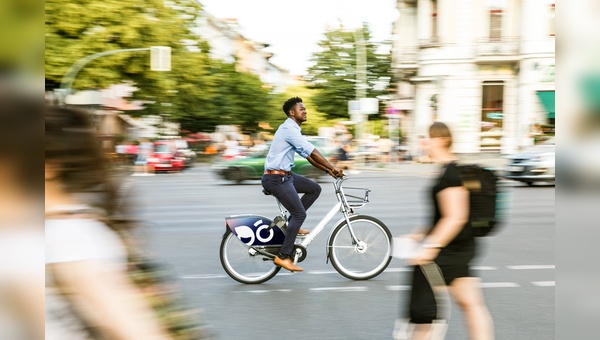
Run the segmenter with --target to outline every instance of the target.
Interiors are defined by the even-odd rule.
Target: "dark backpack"
[[[487,236],[497,231],[497,227],[502,223],[504,218],[506,205],[504,192],[499,184],[498,177],[492,170],[484,168],[475,164],[469,164],[467,165],[458,165],[459,173],[464,187],[468,189],[470,194],[470,210],[469,219],[475,237]]]

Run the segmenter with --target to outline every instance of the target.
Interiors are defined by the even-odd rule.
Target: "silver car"
[[[545,141],[529,148],[522,152],[508,156],[509,162],[504,170],[503,177],[509,179],[527,183],[529,186],[536,182],[555,182],[555,138],[553,137]]]

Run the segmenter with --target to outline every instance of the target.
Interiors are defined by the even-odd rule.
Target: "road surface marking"
[[[188,275],[182,276],[179,278],[184,279],[209,279],[222,278],[229,277],[225,275],[211,274],[200,274],[198,275]]]
[[[333,274],[337,273],[337,271],[331,270],[310,270],[312,271],[308,271],[307,274],[315,275],[328,274]]]
[[[345,292],[368,291],[368,287],[360,286],[358,287],[323,287],[311,288],[308,290],[313,291],[334,291]]]
[[[508,269],[521,270],[543,269],[555,269],[555,265],[510,265],[512,266],[507,266]]]
[[[483,282],[478,285],[482,288],[507,288],[520,287],[520,285],[516,283],[512,282]]]
[[[384,271],[387,272],[408,272],[412,271],[412,268],[406,267],[402,268],[388,268]]]
[[[554,287],[555,285],[555,281],[535,281],[531,283],[535,286],[542,287]]]
[[[408,290],[412,287],[411,286],[405,285],[389,285],[391,286],[386,286],[386,290],[395,291],[403,291]]]
[[[276,289],[272,290],[249,290],[239,291],[236,293],[248,293],[259,294],[275,292],[290,292],[293,290],[289,289]]]

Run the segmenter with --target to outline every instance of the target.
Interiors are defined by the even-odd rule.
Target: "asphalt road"
[[[136,215],[145,222],[144,234],[152,251],[169,265],[173,275],[179,278],[189,303],[202,309],[204,318],[216,331],[221,339],[231,340],[240,339],[390,339],[394,323],[405,301],[407,282],[406,267],[402,261],[394,258],[386,271],[370,281],[352,281],[341,276],[325,260],[325,241],[333,222],[311,243],[306,260],[301,264],[305,271],[294,275],[283,270],[273,279],[260,285],[243,285],[228,277],[220,265],[218,253],[221,237],[225,229],[224,216],[246,213],[275,216],[277,210],[274,198],[263,196],[259,180],[237,185],[223,181],[214,176],[206,166],[198,166],[178,174],[164,174],[148,177],[126,177],[137,206]],[[554,230],[554,186],[527,187],[513,182],[510,191],[512,202],[511,213],[505,226],[496,236],[480,239],[483,250],[474,265],[482,280],[485,297],[494,319],[497,339],[525,340],[554,339],[554,297],[555,287]],[[394,235],[405,234],[428,220],[427,186],[432,179],[431,167],[412,166],[404,168],[400,166],[392,171],[365,171],[351,175],[345,185],[371,188],[371,202],[358,212],[376,217],[386,223]],[[317,224],[335,202],[330,178],[323,178],[321,197],[309,211],[304,227],[308,229]],[[468,339],[460,311],[453,305],[447,339]]]

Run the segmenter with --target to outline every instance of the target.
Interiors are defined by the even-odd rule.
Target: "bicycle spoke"
[[[240,282],[247,283],[258,283],[263,282],[271,278],[279,271],[279,267],[275,266],[271,259],[255,250],[243,243],[232,234],[230,234],[222,241],[221,250],[221,262],[226,272],[234,279]]]
[[[330,242],[331,259],[334,266],[342,275],[355,279],[366,279],[377,275],[384,270],[390,260],[391,250],[391,238],[387,229],[381,222],[373,218],[356,216],[351,218],[351,227],[357,242],[354,242],[348,226],[343,222],[335,231]]]

